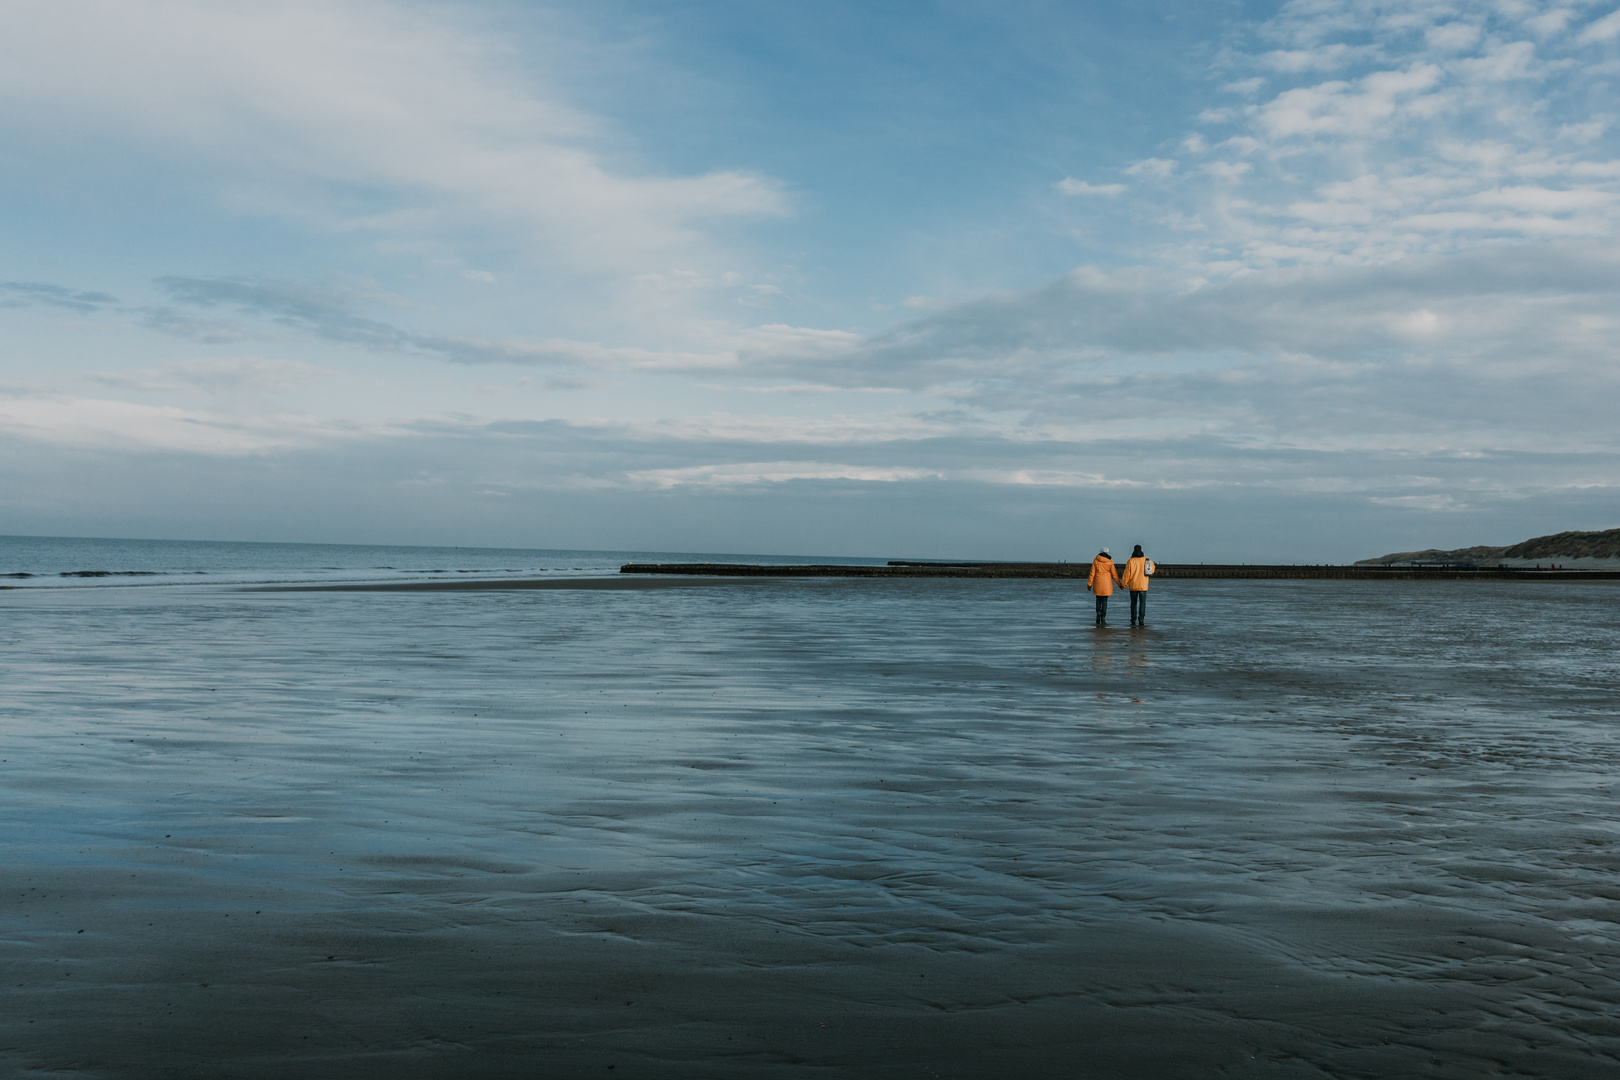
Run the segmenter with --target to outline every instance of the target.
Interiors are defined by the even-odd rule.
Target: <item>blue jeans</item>
[[[1147,590],[1133,590],[1129,592],[1130,600],[1130,616],[1132,624],[1145,624],[1145,614],[1147,594]]]
[[[1106,595],[1095,595],[1096,611],[1096,617],[1099,622],[1103,621],[1106,617],[1109,597]]]

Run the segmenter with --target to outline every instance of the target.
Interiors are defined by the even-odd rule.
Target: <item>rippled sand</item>
[[[0,800],[8,827],[0,839],[0,1071],[19,1076],[143,1077],[1436,1076],[1620,1077],[1619,587],[1471,583],[1181,582],[1154,589],[1149,630],[1092,629],[1090,599],[1071,582],[830,580],[618,591],[273,594],[186,587],[0,593]]]

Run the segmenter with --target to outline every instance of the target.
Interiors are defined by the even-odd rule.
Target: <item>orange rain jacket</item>
[[[1149,577],[1146,571],[1147,558],[1143,557],[1132,557],[1127,560],[1121,579],[1122,586],[1131,591],[1147,591],[1149,587]]]
[[[1111,596],[1116,583],[1120,583],[1116,565],[1108,555],[1100,554],[1093,560],[1088,577],[1088,586],[1094,595],[1103,596]]]

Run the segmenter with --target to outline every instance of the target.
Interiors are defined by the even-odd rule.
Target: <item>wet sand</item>
[[[1152,594],[1148,630],[1091,629],[1090,598],[1066,582],[783,580],[690,589],[264,594],[188,587],[10,592],[0,602],[3,849],[0,931],[0,1071],[19,1076],[130,1077],[824,1076],[1620,1076],[1620,827],[1614,810],[1620,752],[1620,588],[1415,582],[1399,592],[1364,582],[1181,582]]]

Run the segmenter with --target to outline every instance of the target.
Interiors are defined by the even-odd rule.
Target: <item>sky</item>
[[[9,0],[0,49],[0,534],[468,545],[903,557],[1069,559],[1140,542],[1161,561],[1334,561],[1620,526],[1620,137],[1620,13],[1613,0],[1145,0],[1141,2],[668,0],[210,3],[203,0]]]

